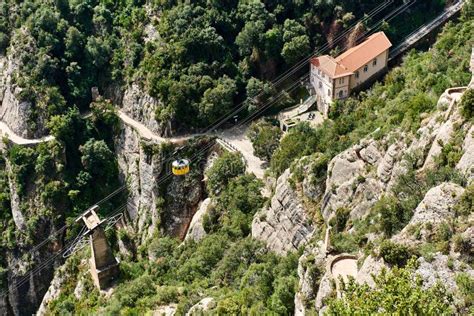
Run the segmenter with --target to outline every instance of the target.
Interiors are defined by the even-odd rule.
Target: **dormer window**
[[[367,72],[368,70],[368,65],[365,65],[364,68],[364,72]]]

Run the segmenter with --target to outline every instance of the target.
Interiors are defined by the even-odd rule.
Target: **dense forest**
[[[173,1],[72,1],[62,0],[47,2],[40,0],[17,1],[9,0],[2,3],[0,9],[0,52],[16,51],[19,66],[14,79],[21,89],[20,98],[32,102],[35,109],[29,116],[32,129],[40,129],[55,115],[65,115],[69,108],[76,107],[82,111],[86,111],[91,100],[91,87],[98,86],[103,93],[123,90],[130,82],[137,82],[161,103],[155,110],[155,119],[162,124],[170,122],[174,128],[206,127],[241,102],[247,102],[247,110],[252,111],[265,100],[265,95],[273,91],[268,82],[324,44],[333,42],[338,34],[352,26],[380,3],[362,0],[358,1],[194,1],[190,4]],[[420,2],[394,20],[382,26],[396,42],[442,9],[445,1],[434,0]],[[348,37],[354,39],[400,5],[403,1],[395,1],[380,13],[358,25]],[[332,49],[344,48],[344,42],[332,43]]]

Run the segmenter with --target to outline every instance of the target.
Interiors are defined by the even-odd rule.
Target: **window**
[[[372,65],[375,66],[377,65],[377,58],[376,58],[372,61]]]
[[[344,78],[340,78],[339,80],[339,84],[343,84],[344,82]]]
[[[331,96],[331,91],[332,90],[328,89],[328,96]]]
[[[367,72],[368,70],[368,65],[365,65],[364,68],[364,72]]]
[[[355,73],[355,77],[358,78],[359,78],[359,71],[356,71]]]
[[[325,75],[323,71],[322,76],[322,78],[325,78]]]
[[[320,69],[318,69],[318,75],[322,74],[321,73]]]
[[[319,88],[322,88],[322,83],[323,82],[319,81]]]
[[[342,90],[340,90],[338,94],[339,94],[339,98],[342,98],[344,94],[344,91]]]

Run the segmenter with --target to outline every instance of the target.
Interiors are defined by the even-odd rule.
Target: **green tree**
[[[216,86],[212,88],[207,89],[204,93],[203,97],[199,106],[199,112],[200,117],[203,122],[215,122],[222,116],[230,110],[233,105],[233,99],[237,92],[237,88],[234,80],[230,79],[226,75],[218,80]]]
[[[208,178],[207,187],[210,193],[216,195],[220,193],[232,178],[234,178],[245,173],[246,168],[242,158],[241,154],[236,152],[234,153],[226,152],[213,163],[212,167],[208,170],[207,174]]]
[[[464,92],[464,93],[461,99],[460,106],[462,115],[468,120],[473,118],[474,116],[474,89],[469,89]]]
[[[97,181],[101,180],[107,183],[111,179],[115,178],[117,171],[117,167],[116,163],[115,154],[110,150],[105,142],[102,140],[89,139],[84,145],[80,146],[81,157],[81,161],[85,171],[90,174],[91,177]]]
[[[288,19],[284,22],[283,33],[283,39],[284,43],[283,48],[281,54],[285,60],[287,64],[292,64],[308,55],[310,48],[310,42],[309,38],[306,34],[306,31],[304,27],[296,21]]]
[[[423,283],[420,276],[414,276],[415,268],[415,262],[412,261],[406,268],[398,268],[396,267],[389,271],[385,269],[377,276],[374,277],[375,285],[373,288],[366,284],[361,285],[352,280],[343,290],[342,298],[338,299],[331,299],[328,305],[328,309],[325,315],[434,315],[452,315],[453,311],[450,305],[453,301],[451,296],[440,283],[428,289],[423,288]]]
[[[280,140],[282,133],[279,127],[275,126],[268,122],[264,121],[253,122],[248,130],[247,134],[252,143],[254,150],[255,155],[263,160],[270,161],[271,157],[280,144]]]

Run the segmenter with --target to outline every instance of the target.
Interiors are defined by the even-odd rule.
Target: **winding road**
[[[11,129],[7,124],[1,121],[0,122],[0,135],[5,136],[9,139],[14,143],[20,145],[28,146],[29,145],[33,145],[44,142],[50,141],[54,139],[54,136],[49,135],[42,138],[36,139],[27,139],[20,136],[13,131]]]
[[[231,146],[226,146],[226,148],[232,148],[242,153],[247,165],[247,171],[255,174],[258,178],[262,179],[264,175],[264,170],[263,166],[264,162],[253,154],[253,148],[251,142],[246,136],[247,127],[233,128],[217,133],[194,134],[182,136],[167,138],[162,137],[154,133],[150,129],[140,122],[132,118],[123,111],[119,109],[117,113],[121,121],[125,124],[131,127],[143,138],[148,140],[152,140],[159,143],[164,142],[172,142],[172,143],[184,141],[198,136],[207,135],[215,136]],[[0,120],[0,134],[7,137],[12,142],[19,145],[30,146],[53,140],[54,136],[50,135],[36,139],[27,139],[22,137],[17,134],[5,123]],[[91,113],[87,113],[84,117],[89,117]]]

